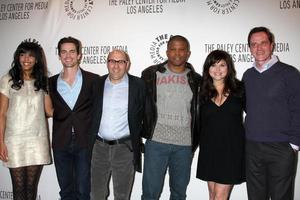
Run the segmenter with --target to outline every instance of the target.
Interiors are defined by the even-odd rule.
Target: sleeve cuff
[[[299,151],[299,146],[295,145],[291,143],[290,144],[290,145],[294,150]]]

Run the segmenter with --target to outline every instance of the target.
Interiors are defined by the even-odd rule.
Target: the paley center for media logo
[[[64,10],[68,17],[74,20],[80,20],[84,19],[88,16],[89,16],[92,11],[94,5],[94,1],[92,0],[65,0],[64,3]]]
[[[166,53],[167,48],[167,44],[169,40],[172,35],[168,34],[161,34],[157,36],[153,39],[153,40],[150,45],[150,49],[149,54],[150,52],[150,57],[154,64],[158,64],[163,62],[167,60]]]
[[[231,13],[237,9],[239,5],[240,1],[241,0],[206,0],[206,4],[213,13],[222,15],[226,15]]]

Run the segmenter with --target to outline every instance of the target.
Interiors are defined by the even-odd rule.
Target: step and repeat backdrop
[[[268,26],[274,34],[276,43],[274,53],[279,59],[300,69],[300,38],[300,0],[254,0],[250,1],[244,0],[0,0],[0,75],[7,73],[13,59],[13,53],[20,42],[29,38],[36,39],[44,49],[50,76],[59,73],[62,69],[57,53],[57,43],[62,37],[71,36],[78,38],[83,43],[81,67],[86,70],[102,75],[107,73],[106,64],[106,58],[109,52],[114,49],[121,49],[127,51],[130,56],[132,64],[130,70],[131,74],[139,76],[142,70],[148,66],[162,62],[166,59],[166,43],[172,35],[179,34],[189,39],[191,46],[191,56],[189,60],[197,71],[201,74],[203,62],[210,51],[220,49],[227,51],[232,55],[237,70],[238,78],[241,78],[244,71],[251,66],[253,61],[247,43],[248,32],[255,26]],[[38,200],[59,200],[59,192],[54,165],[44,166],[40,181],[38,195]],[[208,195],[206,183],[195,178],[197,156],[198,152],[195,153],[191,178],[187,193],[189,200],[208,199]],[[13,199],[11,188],[11,183],[8,169],[0,166],[0,200],[8,200]],[[247,199],[245,183],[234,187],[231,199],[236,200]],[[140,199],[142,174],[137,173],[131,199]],[[167,175],[161,199],[168,199],[169,191]],[[295,190],[295,199],[300,200],[300,190]],[[296,188],[300,187],[299,174],[296,178]],[[50,118],[49,123],[51,128],[52,122]]]

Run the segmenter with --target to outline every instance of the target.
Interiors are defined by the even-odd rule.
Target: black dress
[[[245,181],[244,147],[245,141],[243,122],[243,102],[242,98],[229,95],[225,101],[221,106],[217,106],[214,102],[210,100],[204,103],[201,107],[201,125],[200,146],[197,170],[197,178],[206,181],[211,181],[223,184],[238,184]]]

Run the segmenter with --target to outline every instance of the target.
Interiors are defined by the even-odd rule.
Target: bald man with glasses
[[[109,195],[109,182],[111,178],[113,182],[114,200],[129,200],[134,180],[135,171],[141,172],[141,147],[142,143],[141,136],[141,131],[145,100],[145,86],[143,80],[128,73],[130,62],[129,56],[126,52],[119,50],[114,50],[108,54],[107,62],[108,74],[102,77],[98,94],[97,104],[94,111],[95,114],[92,129],[95,140],[92,154],[91,175],[91,182],[92,186],[91,193],[92,200],[105,200]]]

